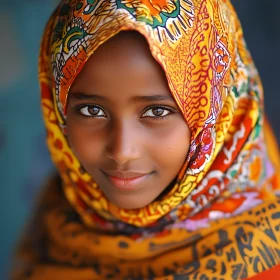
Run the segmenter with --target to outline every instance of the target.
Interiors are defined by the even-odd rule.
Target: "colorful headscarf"
[[[258,273],[280,263],[280,204],[276,196],[280,188],[279,152],[271,131],[264,117],[263,92],[259,76],[244,42],[242,30],[234,10],[229,0],[64,0],[59,6],[50,19],[43,35],[40,58],[40,79],[43,112],[47,131],[47,141],[53,160],[59,171],[66,200],[46,211],[42,219],[46,228],[45,244],[48,262],[39,261],[32,278],[44,274],[45,279],[78,279],[241,279]],[[164,70],[171,92],[191,130],[191,144],[187,159],[178,176],[175,184],[168,193],[143,208],[131,210],[122,209],[108,201],[94,180],[82,167],[68,145],[65,131],[67,95],[71,85],[89,58],[99,46],[118,33],[127,30],[137,31],[146,38],[153,56]]]

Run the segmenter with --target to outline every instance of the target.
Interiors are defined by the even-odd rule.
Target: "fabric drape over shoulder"
[[[37,234],[33,241],[25,239],[19,251],[15,279],[112,279],[243,279],[265,271],[280,263],[280,200],[276,197],[280,192],[280,168],[278,148],[264,113],[263,100],[263,91],[259,76],[245,43],[241,26],[229,0],[222,0],[70,0],[62,1],[48,22],[42,39],[39,67],[42,107],[47,134],[47,143],[53,160],[62,180],[51,180],[39,206],[35,219]],[[191,144],[187,159],[178,176],[175,184],[166,194],[143,208],[131,210],[122,209],[110,203],[94,180],[83,168],[69,147],[65,133],[67,96],[70,86],[89,58],[99,46],[120,32],[134,30],[143,35],[147,41],[152,55],[165,72],[170,90],[191,131]]]

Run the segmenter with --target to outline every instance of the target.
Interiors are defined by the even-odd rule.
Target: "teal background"
[[[30,213],[33,202],[44,180],[53,168],[45,144],[45,136],[40,109],[38,84],[37,79],[37,60],[40,38],[45,24],[57,1],[45,0],[24,0],[10,1],[0,0],[0,24],[1,28],[0,43],[0,179],[0,223],[1,227],[0,234],[0,279],[7,280],[7,269],[9,265],[9,261],[15,242],[20,235],[22,227]],[[280,140],[280,96],[279,87],[280,73],[279,69],[280,61],[280,22],[279,18],[280,10],[280,2],[271,0],[262,1],[258,0],[235,0],[234,3],[242,22],[245,33],[245,37],[262,78],[264,86],[266,99],[266,110],[278,137]]]
[[[7,279],[7,272],[10,258],[15,242],[20,235],[22,226],[27,218],[35,197],[44,179],[50,171],[52,166],[45,144],[45,134],[42,122],[39,99],[39,92],[37,78],[37,61],[40,38],[45,24],[55,6],[55,1],[45,0],[0,1],[0,24],[1,28],[0,45],[0,169],[0,185],[1,189],[0,200],[0,279],[3,280]]]

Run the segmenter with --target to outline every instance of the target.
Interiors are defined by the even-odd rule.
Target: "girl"
[[[280,202],[277,198],[280,186],[279,154],[272,133],[264,116],[262,88],[259,77],[245,44],[241,28],[233,8],[228,0],[149,0],[64,0],[48,21],[43,38],[40,57],[40,79],[43,112],[47,131],[47,143],[60,175],[49,180],[28,232],[19,249],[12,279],[230,279],[243,279],[268,271],[280,263]]]

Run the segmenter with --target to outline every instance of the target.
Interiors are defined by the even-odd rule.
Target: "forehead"
[[[147,43],[144,37],[136,32],[121,32],[103,44],[94,52],[86,63],[81,71],[74,81],[72,85],[69,93],[80,92],[92,93],[93,91],[109,95],[116,91],[120,94],[126,92],[137,95],[142,94],[170,94],[165,74],[161,67],[151,54]]]
[[[133,62],[134,67],[141,68],[142,64],[149,60],[152,64],[159,65],[153,57],[150,51],[149,46],[146,40],[142,35],[137,32],[131,31],[123,31],[112,37],[101,45],[91,54],[89,59],[86,63],[82,70],[87,69],[91,65],[93,66],[98,65],[98,68],[102,69],[102,66],[111,66],[124,64],[128,61]],[[122,71],[122,68],[117,70]]]

